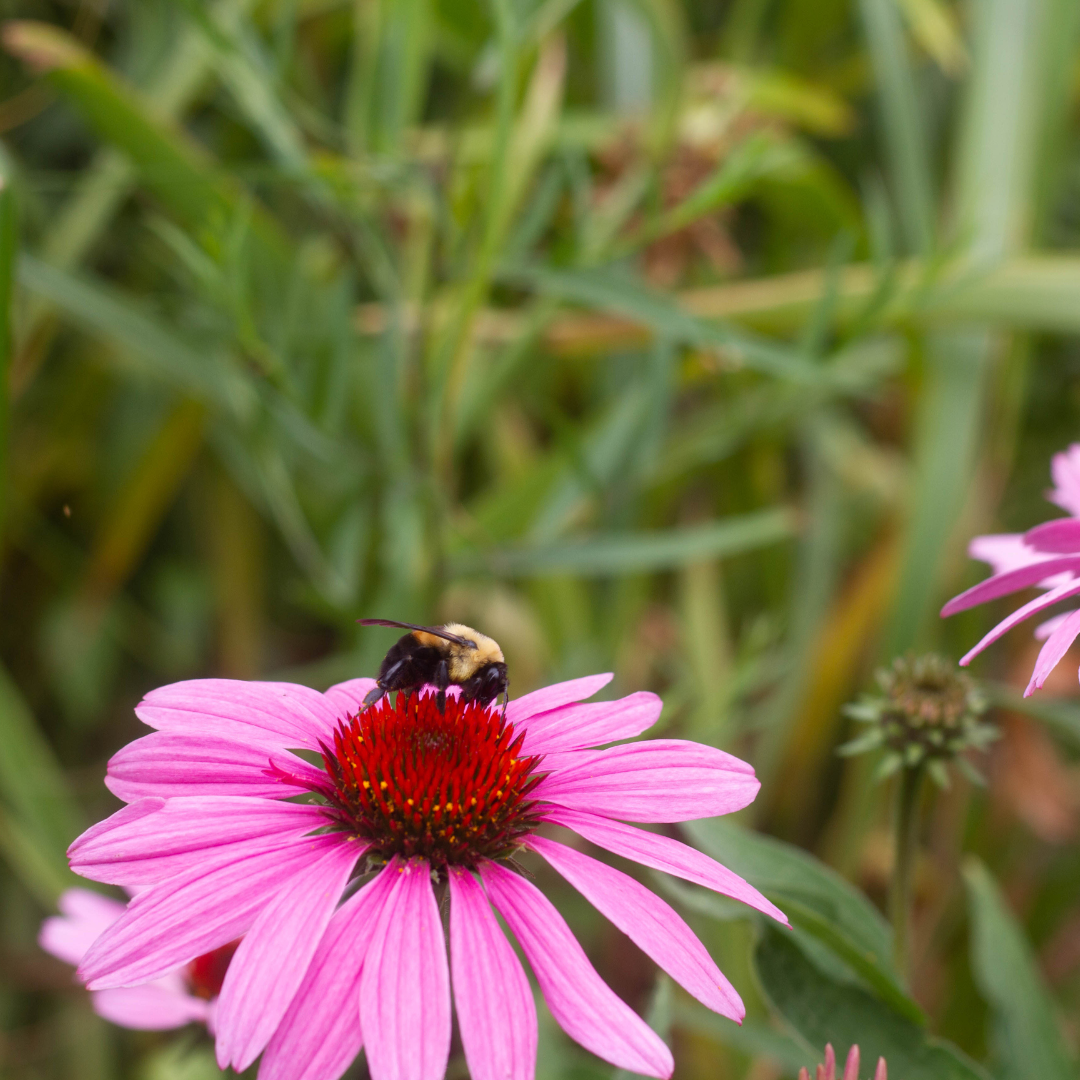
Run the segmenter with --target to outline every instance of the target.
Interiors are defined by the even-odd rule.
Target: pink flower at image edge
[[[1050,469],[1055,486],[1047,493],[1048,500],[1070,512],[1068,517],[1048,521],[1021,534],[999,534],[977,537],[969,544],[969,555],[992,566],[993,575],[946,603],[940,614],[946,617],[1022,589],[1039,587],[1043,594],[1025,604],[997,624],[959,661],[963,666],[1016,625],[1058,603],[1080,596],[1080,444],[1073,444],[1065,451],[1053,456]],[[1036,628],[1036,637],[1044,642],[1024,694],[1025,698],[1041,687],[1080,633],[1080,609],[1057,614]]]
[[[196,995],[182,970],[175,970],[154,981],[138,986],[95,991],[90,996],[94,1010],[105,1019],[124,1027],[147,1030],[165,1030],[181,1027],[192,1022],[202,1022],[212,1029],[213,1001]],[[76,967],[94,941],[125,913],[126,904],[84,889],[73,888],[65,891],[58,900],[60,915],[47,918],[42,925],[38,940],[41,949]]]
[[[361,708],[374,680],[356,679],[321,693],[295,684],[198,680],[151,691],[135,712],[154,731],[115,754],[105,783],[129,805],[83,834],[68,851],[74,870],[92,879],[141,889],[126,911],[89,949],[79,969],[91,990],[128,987],[159,977],[243,935],[223,982],[215,1018],[218,1064],[242,1071],[262,1053],[259,1080],[336,1080],[364,1046],[373,1080],[442,1080],[451,1047],[451,987],[465,1056],[473,1080],[532,1080],[538,1024],[529,979],[495,916],[500,914],[519,943],[555,1019],[579,1044],[619,1067],[660,1078],[672,1075],[669,1047],[599,977],[560,914],[537,886],[513,870],[508,858],[523,848],[538,854],[664,970],[707,1007],[739,1022],[744,1014],[741,999],[679,914],[636,880],[575,848],[536,833],[541,822],[559,824],[605,850],[736,898],[786,924],[783,914],[749,884],[708,856],[674,839],[624,823],[669,823],[730,813],[749,805],[760,787],[749,764],[714,748],[681,740],[655,740],[596,747],[638,737],[658,719],[661,703],[643,692],[612,702],[583,703],[611,679],[605,674],[557,684],[509,702],[506,714],[448,697],[443,715],[429,692]],[[450,895],[449,959],[433,879]],[[293,752],[321,754],[322,770]],[[358,865],[370,873],[355,890]],[[284,801],[304,793],[317,802]]]

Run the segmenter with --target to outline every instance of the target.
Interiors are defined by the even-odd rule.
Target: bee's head
[[[485,664],[472,679],[475,689],[474,696],[476,700],[486,705],[508,689],[508,680],[507,665],[501,661]]]

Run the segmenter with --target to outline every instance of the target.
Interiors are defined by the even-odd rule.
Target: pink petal
[[[1067,450],[1054,455],[1051,460],[1051,473],[1055,488],[1048,495],[1049,499],[1073,515],[1080,516],[1080,444],[1073,443]]]
[[[109,817],[92,825],[71,843],[67,851],[69,857],[83,845],[101,838],[117,827],[130,825],[150,815],[157,813],[164,807],[166,800],[159,797],[146,797],[133,804],[124,807]]]
[[[1001,574],[1050,557],[1034,551],[1024,542],[1023,534],[992,534],[975,537],[968,544],[968,553],[970,557],[989,564],[994,574]]]
[[[582,754],[582,763],[547,775],[535,789],[536,797],[566,807],[639,822],[674,822],[716,816],[739,810],[752,802],[760,786],[750,764],[712,747],[681,740],[650,740]]]
[[[846,1062],[842,1080],[858,1080],[860,1057],[859,1046],[856,1044],[851,1046]]]
[[[149,726],[176,732],[218,736],[261,745],[275,745],[284,749],[299,747],[316,750],[319,738],[326,739],[333,733],[339,719],[333,707],[318,691],[297,684],[216,679],[205,679],[176,683],[151,691],[136,708],[136,715]]]
[[[885,1057],[879,1057],[874,1076],[874,1080],[887,1080],[887,1067]]]
[[[91,880],[123,884],[149,884],[207,863],[207,859],[227,854],[230,848],[247,852],[266,847],[279,847],[290,835],[298,837],[329,824],[322,807],[235,796],[205,797],[179,797],[166,801],[150,815],[137,815],[144,802],[154,806],[162,800],[148,799],[124,808],[75,841],[68,850],[72,869]],[[101,828],[115,822],[111,828]]]
[[[560,914],[535,886],[493,862],[484,862],[479,869],[493,903],[509,925],[533,969],[552,1014],[567,1033],[588,1050],[612,1064],[649,1076],[666,1078],[672,1075],[674,1065],[670,1050],[655,1032],[606,986],[595,971]]]
[[[531,754],[569,751],[635,737],[653,725],[661,714],[662,702],[656,695],[646,692],[639,692],[615,701],[584,704],[570,704],[535,716],[527,722],[523,753]]]
[[[1072,611],[1066,611],[1052,617],[1044,622],[1039,624],[1034,631],[1033,636],[1036,640],[1045,641],[1072,613]]]
[[[449,874],[450,896],[450,937],[454,995],[464,1052],[472,1080],[532,1080],[535,1074],[538,1031],[535,1005],[529,982],[515,953],[501,930],[482,888],[469,872],[454,867]]]
[[[947,617],[985,602],[998,598],[1014,591],[1043,583],[1048,578],[1062,572],[1072,572],[1080,569],[1080,554],[1066,557],[1048,557],[988,578],[950,600],[941,610],[942,617]]]
[[[1041,649],[1028,685],[1023,696],[1028,697],[1037,689],[1042,687],[1051,672],[1066,653],[1080,633],[1080,609],[1068,614],[1052,631]]]
[[[293,877],[264,908],[241,943],[229,965],[220,994],[216,1019],[217,1060],[222,1070],[231,1064],[238,1074],[247,1068],[265,1047],[297,991],[358,858],[367,847],[359,841],[334,844],[302,874]]]
[[[529,718],[570,703],[584,700],[596,693],[612,680],[613,674],[607,673],[561,682],[544,687],[518,698],[512,699],[507,706],[507,717],[517,728]]]
[[[96,938],[125,912],[125,904],[82,888],[70,888],[60,896],[57,905],[62,914],[45,919],[39,932],[38,943],[43,950],[72,965],[77,965]]]
[[[397,879],[380,915],[365,962],[360,985],[360,1016],[370,1073],[379,1080],[442,1080],[448,1062],[451,1034],[450,983],[442,925],[433,891],[428,863],[418,858],[396,868]]]
[[[357,678],[331,686],[323,695],[339,718],[344,718],[358,713],[363,707],[363,700],[367,693],[377,685],[376,680],[371,678]]]
[[[553,806],[545,808],[544,819],[573,830],[591,842],[616,854],[739,900],[785,924],[789,925],[785,914],[745,880],[704,853],[677,840],[589,813]]]
[[[1080,518],[1063,518],[1046,522],[1029,530],[1024,535],[1024,540],[1027,545],[1039,552],[1058,553],[1077,553],[1080,549]]]
[[[528,839],[528,846],[540,854],[595,907],[677,982],[710,1009],[740,1023],[746,1014],[742,1000],[686,923],[666,902],[629,876],[565,845],[536,835]]]
[[[361,1050],[362,1040],[358,1011],[361,972],[371,938],[386,900],[398,879],[396,859],[346,902],[333,914],[300,986],[265,1051],[258,1074],[259,1080],[337,1080]]]
[[[1016,625],[1033,615],[1037,614],[1061,600],[1080,594],[1080,581],[1074,581],[1050,591],[1024,605],[999,623],[971,650],[959,661],[961,666],[967,666],[974,657]]]
[[[118,797],[129,803],[146,796],[247,795],[268,798],[287,798],[297,793],[267,773],[272,755],[285,755],[298,766],[312,768],[275,744],[227,739],[216,735],[164,732],[154,733],[134,741],[117,752],[109,762],[106,786]]]
[[[90,994],[93,1009],[103,1018],[123,1027],[141,1030],[165,1030],[178,1028],[192,1022],[207,1022],[208,1002],[189,994],[174,992],[153,983],[142,986],[101,990]]]
[[[211,858],[138,894],[130,903],[125,914],[98,939],[84,957],[79,973],[91,990],[131,985],[155,979],[243,935],[249,930],[260,912],[294,874],[305,872],[328,847],[345,842],[341,836],[327,835],[305,839],[283,838],[279,848],[248,853],[228,853]]]

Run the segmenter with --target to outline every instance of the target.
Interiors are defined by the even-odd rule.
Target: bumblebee
[[[389,650],[381,664],[376,686],[365,696],[364,707],[372,705],[389,691],[401,691],[408,694],[425,684],[433,684],[437,692],[437,704],[441,712],[445,711],[446,689],[451,685],[461,686],[462,701],[476,701],[486,706],[500,694],[508,695],[508,672],[501,648],[494,640],[462,624],[450,623],[440,627],[427,627],[389,620],[361,619],[360,625],[397,627],[409,630]]]

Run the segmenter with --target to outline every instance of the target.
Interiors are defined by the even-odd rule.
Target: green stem
[[[913,877],[917,851],[919,798],[924,772],[924,767],[920,764],[902,769],[898,789],[894,824],[895,834],[895,860],[889,898],[889,912],[893,930],[893,953],[894,965],[901,980],[906,983],[908,976]]]

